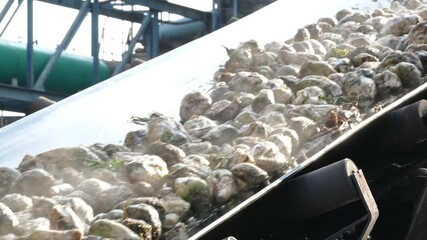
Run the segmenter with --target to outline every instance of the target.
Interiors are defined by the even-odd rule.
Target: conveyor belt
[[[90,144],[98,142],[107,143],[121,143],[127,132],[137,127],[127,121],[133,116],[145,116],[154,111],[160,112],[166,115],[177,117],[180,102],[184,95],[192,90],[199,89],[209,89],[211,80],[219,65],[228,58],[223,46],[235,47],[241,42],[251,39],[257,40],[261,45],[273,41],[284,41],[293,36],[300,26],[314,22],[320,17],[333,16],[339,9],[356,7],[362,10],[366,10],[388,5],[389,1],[367,1],[355,0],[347,1],[331,0],[323,1],[301,0],[299,1],[278,1],[230,25],[161,56],[135,68],[118,75],[110,79],[61,101],[53,106],[36,113],[0,130],[0,166],[17,166],[26,153],[34,155],[52,148]]]

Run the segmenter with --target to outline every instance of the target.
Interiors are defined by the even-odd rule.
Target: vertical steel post
[[[27,50],[26,55],[27,61],[26,63],[27,67],[26,72],[27,70],[27,76],[26,87],[31,89],[34,83],[33,52],[33,0],[27,0]]]
[[[136,34],[132,39],[128,46],[128,47],[127,51],[123,54],[122,60],[116,67],[112,75],[112,76],[116,75],[122,71],[125,64],[128,62],[131,55],[136,44],[141,38],[143,34],[146,30],[151,20],[150,15],[146,15],[143,19],[141,23],[141,25]]]
[[[3,112],[3,110],[0,110],[0,127],[1,129],[4,125]]]
[[[150,31],[149,37],[150,39],[150,50],[149,59],[151,59],[157,57],[159,52],[159,15],[157,10],[151,10],[151,8],[149,12],[150,18],[151,18],[149,31]]]
[[[234,17],[238,17],[238,0],[232,0],[232,16]]]
[[[8,0],[8,1],[5,6],[0,13],[0,23],[1,23],[3,19],[6,15],[14,1],[15,0]]]
[[[221,24],[222,14],[222,7],[221,0],[213,0],[212,13],[212,31],[214,31],[220,28],[222,23]]]
[[[89,4],[90,0],[86,0],[88,1],[83,1],[79,12],[76,18],[69,29],[62,41],[54,53],[51,57],[38,78],[34,86],[34,89],[39,90],[44,90],[44,84],[52,69],[54,65],[60,56],[63,50],[67,48],[73,37],[77,31],[84,19],[89,10]],[[28,0],[31,1],[33,0]]]
[[[99,82],[100,81],[99,74],[99,4],[98,0],[93,0],[92,7],[92,47],[91,52],[92,50],[93,64],[93,82],[91,83],[95,84]]]
[[[143,34],[143,44],[145,49],[146,57],[145,55],[146,59],[144,60],[148,60],[151,59],[152,46],[151,29],[151,25],[150,23],[147,27],[147,31],[146,29],[144,36]],[[148,12],[146,17],[150,19],[151,22],[151,16],[150,12]]]
[[[217,0],[213,0],[212,3],[212,8],[211,12],[212,20],[211,28],[211,32],[215,31],[216,27],[216,23],[217,9],[216,11],[217,5]]]

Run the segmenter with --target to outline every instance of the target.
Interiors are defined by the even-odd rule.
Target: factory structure
[[[273,0],[251,1],[227,0],[213,0],[208,2],[212,7],[209,12],[182,5],[178,2],[174,3],[164,0],[160,1],[156,0],[7,0],[0,12],[0,32],[0,64],[2,71],[0,75],[0,110],[29,114],[41,108],[64,98],[106,79],[202,36],[219,29],[234,19],[238,19],[269,4]],[[44,48],[37,45],[36,33],[34,29],[34,22],[35,2],[43,2],[57,7],[58,11],[65,8],[75,10],[76,15],[71,25],[65,25],[62,27],[68,30],[56,48]],[[128,22],[132,26],[126,34],[127,38],[119,60],[104,60],[100,54],[100,45],[104,37],[99,34],[101,28],[108,29],[108,24],[101,26],[100,21],[101,16]],[[91,47],[91,56],[84,56],[66,51],[85,19],[90,20],[91,30],[91,36],[85,43]],[[26,38],[19,42],[6,40],[1,37],[6,31],[15,31],[8,26],[17,16],[17,11],[25,12],[26,22]],[[10,117],[2,115],[2,126],[19,118],[15,116]],[[170,19],[171,14],[176,18]]]

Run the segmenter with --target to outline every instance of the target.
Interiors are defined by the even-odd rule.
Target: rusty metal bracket
[[[374,226],[375,223],[378,218],[379,214],[379,211],[372,194],[367,183],[363,173],[362,170],[358,170],[358,171],[353,174],[355,175],[352,175],[353,180],[357,189],[361,196],[361,199],[367,211],[368,222],[367,223],[364,230],[362,235],[361,240],[363,240],[367,239]]]
[[[365,178],[362,170],[356,170],[351,176],[351,178],[357,191],[360,195],[360,199],[363,203],[368,213],[351,224],[342,229],[326,239],[329,240],[335,239],[341,235],[348,230],[352,229],[356,226],[366,221],[366,224],[360,235],[360,240],[367,240],[372,230],[379,215],[379,211],[375,201],[368,185]]]

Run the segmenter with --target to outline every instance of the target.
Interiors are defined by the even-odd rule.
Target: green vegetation
[[[116,158],[114,158],[109,161],[104,162],[100,161],[93,161],[89,162],[88,166],[95,168],[104,168],[112,171],[117,172],[122,170],[124,166],[124,161],[120,159]]]

